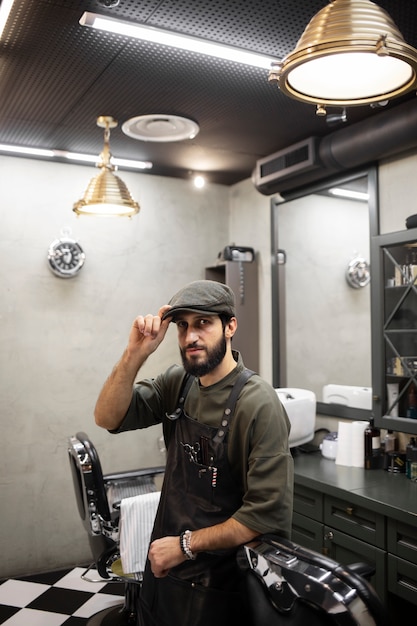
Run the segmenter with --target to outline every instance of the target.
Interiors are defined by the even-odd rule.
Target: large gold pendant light
[[[104,128],[104,146],[99,158],[97,165],[100,170],[99,174],[91,180],[82,199],[74,204],[73,211],[79,215],[122,216],[130,217],[139,212],[140,208],[138,203],[133,199],[126,185],[114,172],[116,168],[111,162],[111,155],[109,142],[110,138],[110,129],[117,127],[117,121],[109,116],[101,116],[97,118],[97,126]]]
[[[283,93],[296,99],[317,105],[317,112],[324,115],[326,106],[356,106],[386,101],[417,88],[417,50],[406,43],[390,16],[371,0],[333,0],[313,17],[299,40],[295,49],[280,62],[273,64],[269,74],[269,81],[276,82]]]

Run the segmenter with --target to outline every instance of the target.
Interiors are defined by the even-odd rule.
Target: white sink
[[[323,387],[323,402],[345,405],[349,407],[372,410],[372,387],[364,387],[344,385],[334,384],[328,384]]]
[[[314,392],[305,389],[291,388],[277,388],[276,392],[288,415],[291,425],[291,430],[289,440],[290,447],[292,448],[308,442],[312,440],[314,436],[316,413],[316,397]]]

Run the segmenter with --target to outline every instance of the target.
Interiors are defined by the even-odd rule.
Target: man
[[[215,281],[202,280],[190,283],[173,296],[169,304],[161,307],[157,315],[138,316],[134,321],[126,348],[100,393],[95,410],[96,423],[114,433],[162,423],[167,449],[166,469],[143,582],[141,602],[146,626],[225,626],[250,624],[241,575],[236,556],[238,547],[264,533],[275,533],[289,538],[292,519],[293,463],[288,444],[289,420],[273,388],[258,376],[245,368],[241,356],[230,347],[237,328],[234,295],[229,287]],[[171,321],[176,324],[183,367],[173,365],[154,379],[143,380],[134,385],[138,371],[163,340]]]

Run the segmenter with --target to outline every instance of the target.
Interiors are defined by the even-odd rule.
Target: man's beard
[[[201,377],[206,375],[213,371],[222,361],[226,353],[227,346],[225,336],[223,335],[217,344],[211,349],[206,349],[206,360],[203,362],[194,362],[191,360],[187,359],[186,353],[186,349],[181,349],[181,357],[185,371],[191,375],[197,377]]]

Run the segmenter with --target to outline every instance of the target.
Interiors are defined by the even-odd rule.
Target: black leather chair
[[[88,622],[90,626],[108,625],[115,626],[141,626],[141,619],[138,609],[139,605],[138,601],[142,576],[140,572],[128,576],[122,573],[119,548],[119,512],[121,499],[156,491],[155,477],[164,473],[165,468],[161,466],[110,474],[103,474],[99,457],[95,447],[85,432],[80,432],[68,438],[68,453],[78,510],[83,524],[87,532],[93,558],[93,562],[80,577],[89,582],[124,582],[125,596],[123,605],[97,614]]]
[[[254,626],[391,626],[386,610],[367,578],[371,576],[374,570],[366,564],[357,564],[344,566],[320,554],[274,535],[266,535],[244,546],[239,556],[240,565],[246,572],[249,603]]]

